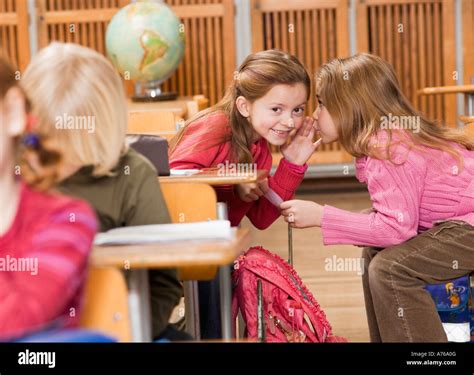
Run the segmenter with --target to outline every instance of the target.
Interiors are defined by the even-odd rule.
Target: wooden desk
[[[160,183],[160,184],[181,183],[204,183],[212,186],[227,185],[234,185],[244,183],[250,183],[260,181],[267,177],[268,177],[268,171],[264,170],[258,170],[256,174],[254,173],[245,174],[233,176],[220,176],[215,168],[211,170],[202,170],[201,172],[187,176],[162,176],[158,178]]]
[[[198,267],[204,265],[215,265],[229,270],[229,266],[250,244],[250,231],[246,229],[236,229],[236,237],[230,241],[188,241],[140,245],[114,246],[94,246],[90,260],[94,266],[103,267],[115,267],[122,269],[130,267],[129,288],[129,296],[130,316],[133,340],[139,342],[150,342],[152,339],[150,302],[148,274],[149,269],[189,267]],[[231,299],[231,290],[224,288],[220,290],[222,303]],[[225,307],[226,316],[231,314],[231,310]]]
[[[219,266],[232,263],[238,256],[242,250],[250,241],[250,233],[248,229],[236,229],[236,238],[230,241],[187,241],[164,243],[137,245],[99,246],[94,246],[93,251],[90,258],[93,265],[104,267],[114,267],[123,269],[125,262],[133,269],[173,268],[214,265]]]

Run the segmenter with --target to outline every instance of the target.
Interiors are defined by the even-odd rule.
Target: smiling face
[[[322,143],[326,144],[331,143],[338,140],[338,131],[336,126],[334,123],[332,118],[324,104],[318,96],[317,98],[318,102],[318,106],[313,113],[313,117],[316,121],[315,126],[317,134],[321,139]]]
[[[282,84],[278,84],[274,86],[262,97],[252,102],[249,101],[242,96],[237,98],[236,103],[238,109],[241,115],[249,119],[256,134],[255,139],[263,138],[267,140],[270,144],[279,146],[285,143],[293,129],[299,129],[303,123],[306,104],[308,94],[305,85],[301,83],[292,85]]]

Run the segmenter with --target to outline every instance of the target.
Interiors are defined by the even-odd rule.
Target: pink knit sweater
[[[434,226],[435,222],[449,220],[462,220],[474,226],[474,151],[469,151],[456,144],[451,146],[459,150],[464,159],[464,168],[458,168],[455,160],[446,152],[424,147],[422,151],[409,150],[406,146],[399,145],[394,147],[393,158],[397,165],[385,160],[380,160],[370,157],[356,158],[356,177],[363,183],[367,184],[374,212],[367,214],[355,213],[339,209],[328,205],[324,206],[321,228],[325,245],[338,244],[349,244],[380,247],[387,247],[399,244]]]

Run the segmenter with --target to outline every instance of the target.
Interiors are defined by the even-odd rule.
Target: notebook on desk
[[[134,226],[113,229],[102,233],[97,234],[94,240],[94,245],[98,246],[103,245],[121,245],[144,244],[179,241],[191,241],[232,240],[235,236],[235,228],[231,228],[229,220],[213,220],[204,222],[171,224],[165,224]]]
[[[189,176],[194,175],[198,173],[201,173],[201,170],[197,169],[170,169],[170,175],[171,177],[178,176]]]

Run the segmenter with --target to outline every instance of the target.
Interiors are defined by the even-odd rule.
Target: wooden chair
[[[464,123],[466,133],[474,137],[474,84],[469,85],[448,86],[438,87],[429,87],[422,89],[418,91],[418,95],[439,95],[460,94],[464,94],[465,102],[465,111],[466,115],[460,116],[460,120]]]
[[[438,87],[427,87],[418,91],[417,94],[420,95],[442,95],[463,94],[465,101],[465,112],[467,116],[474,116],[474,83],[469,85],[446,86]]]
[[[122,342],[127,342],[131,341],[131,329],[128,305],[128,291],[124,275],[121,271],[115,268],[100,268],[92,266],[89,271],[88,277],[85,288],[85,297],[83,309],[81,314],[80,325],[84,328],[98,331],[111,336]]]
[[[173,223],[185,223],[209,220],[215,220],[217,217],[217,200],[215,191],[210,185],[195,183],[184,183],[161,184],[161,189]],[[186,330],[197,339],[200,339],[198,288],[197,280],[211,280],[215,278],[218,268],[217,266],[204,266],[200,267],[180,267],[178,270],[178,276],[180,280],[184,281],[185,307]]]
[[[214,189],[210,186],[205,184],[189,183],[174,183],[172,184],[161,184],[161,189],[165,200],[173,223],[185,223],[212,220],[217,219],[217,199]],[[179,276],[181,280],[209,280],[215,277],[217,270],[216,266],[189,269],[185,268],[179,269]]]

